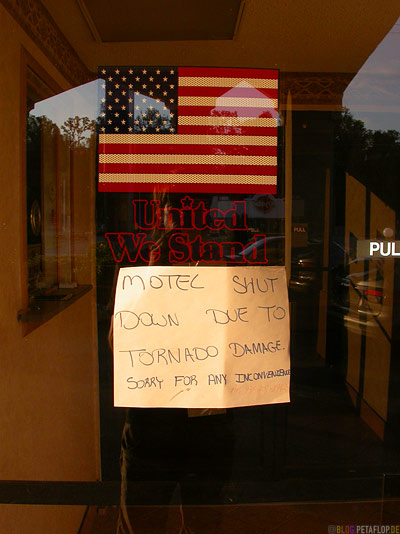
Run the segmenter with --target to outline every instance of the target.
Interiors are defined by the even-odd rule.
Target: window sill
[[[81,285],[77,287],[69,289],[58,289],[50,293],[36,296],[29,306],[28,310],[18,312],[17,319],[26,325],[25,335],[67,308],[92,289],[93,285]]]

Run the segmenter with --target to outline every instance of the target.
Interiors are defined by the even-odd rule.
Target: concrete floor
[[[189,506],[184,508],[182,522],[182,511],[179,506],[163,507],[159,506],[131,507],[129,512],[134,522],[134,534],[290,534],[349,533],[351,526],[397,526],[397,530],[373,530],[369,532],[400,532],[400,500],[388,500],[386,501],[327,503],[296,503],[208,506]],[[113,506],[102,508],[91,507],[78,534],[116,534],[118,507]]]

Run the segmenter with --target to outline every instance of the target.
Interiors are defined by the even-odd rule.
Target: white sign
[[[363,257],[376,257],[380,258],[387,257],[400,257],[400,241],[385,241],[363,240],[358,240],[357,243],[357,256],[362,258]]]
[[[114,314],[114,406],[134,407],[220,408],[289,402],[290,365],[289,348],[289,313],[285,267],[248,266],[244,267],[166,267],[148,266],[121,268],[118,277]]]

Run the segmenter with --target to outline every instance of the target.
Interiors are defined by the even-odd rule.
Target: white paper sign
[[[289,350],[289,313],[285,267],[189,267],[177,266],[165,267],[149,266],[122,268],[119,273],[114,310],[114,405],[129,407],[221,408],[289,402],[290,363]]]

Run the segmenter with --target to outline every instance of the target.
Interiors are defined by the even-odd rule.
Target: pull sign
[[[292,225],[292,247],[306,247],[308,242],[308,223],[296,223]]]
[[[382,241],[370,241],[369,246],[369,255],[372,256],[383,257],[392,256],[390,257],[400,256],[400,241],[394,241],[390,242]]]
[[[400,241],[359,240],[357,243],[357,257],[360,258],[374,257],[375,258],[396,257],[400,257]]]

